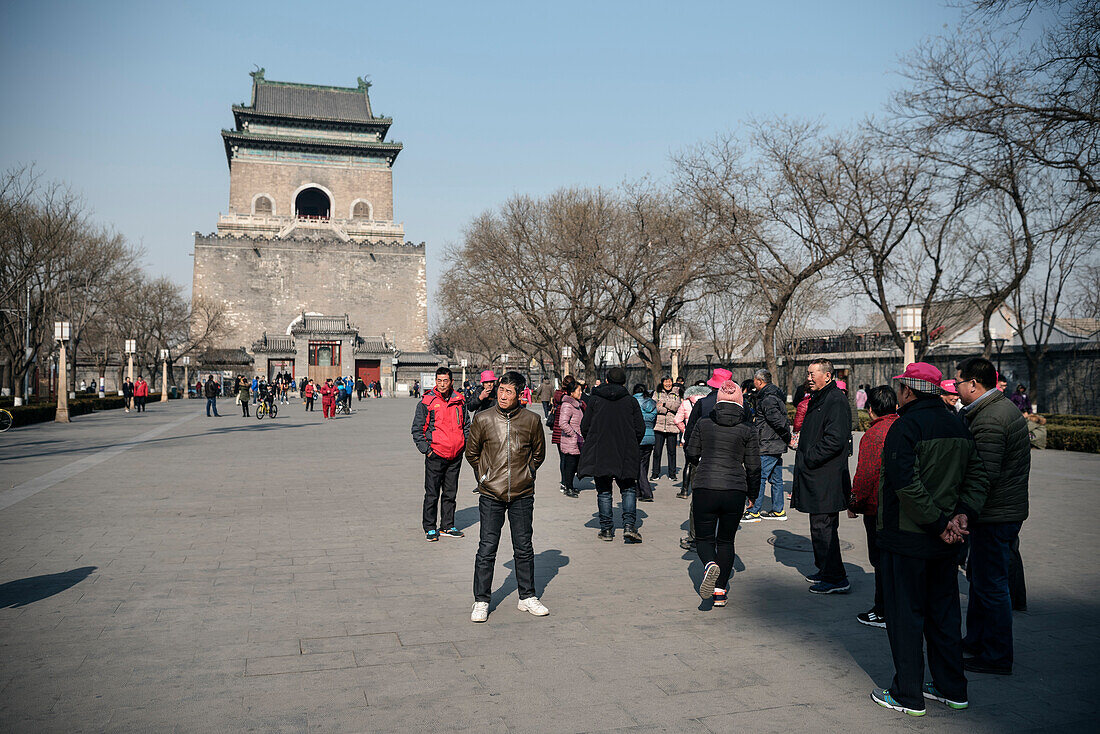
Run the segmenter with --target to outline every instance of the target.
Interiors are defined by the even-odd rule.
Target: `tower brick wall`
[[[274,198],[275,214],[282,216],[292,216],[295,192],[305,184],[315,184],[330,192],[332,203],[331,217],[342,219],[350,218],[352,202],[362,198],[370,203],[373,211],[372,219],[389,221],[394,219],[393,202],[392,171],[384,162],[373,165],[342,165],[327,163],[323,165],[309,165],[287,162],[272,162],[235,159],[231,167],[229,213],[250,215],[254,197],[259,194],[266,194]]]

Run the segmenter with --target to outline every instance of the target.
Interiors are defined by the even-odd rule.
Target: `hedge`
[[[1047,449],[1063,450],[1093,453],[1100,453],[1100,427],[1093,427],[1053,425],[1047,424]]]
[[[7,408],[13,414],[13,426],[17,427],[37,423],[53,421],[56,416],[56,402],[48,402]],[[85,397],[70,399],[68,403],[70,417],[87,414],[97,411],[124,408],[124,398],[120,396],[107,396],[103,398],[93,397]]]

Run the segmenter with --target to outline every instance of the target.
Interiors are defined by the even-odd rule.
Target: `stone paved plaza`
[[[143,415],[114,411],[0,434],[0,727],[3,731],[368,732],[451,730],[546,732],[919,731],[1083,731],[1095,726],[1100,678],[1100,576],[1096,562],[1100,456],[1038,451],[1032,475],[1032,516],[1021,533],[1031,611],[1015,616],[1016,666],[1012,677],[970,675],[970,710],[956,713],[934,703],[923,720],[880,709],[867,696],[874,685],[888,684],[892,669],[885,632],[856,624],[855,615],[870,607],[872,583],[861,521],[841,521],[852,595],[812,597],[801,575],[812,570],[812,554],[793,550],[808,534],[806,516],[745,526],[737,537],[738,564],[728,608],[708,610],[693,591],[701,565],[677,546],[688,505],[663,478],[654,503],[641,505],[643,545],[598,542],[593,489],[570,501],[557,491],[555,452],[538,479],[534,534],[538,588],[552,615],[541,619],[517,611],[507,534],[502,542],[491,617],[483,626],[468,622],[478,517],[469,468],[463,468],[457,519],[469,537],[427,544],[421,531],[422,462],[409,437],[413,400],[363,402],[357,414],[327,423],[293,403],[274,422],[243,419],[228,400],[221,419],[205,419],[202,400],[155,404]]]

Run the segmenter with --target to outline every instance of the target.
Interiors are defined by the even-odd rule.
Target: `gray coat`
[[[851,477],[848,463],[852,441],[851,415],[846,395],[832,382],[812,395],[800,433],[793,474],[792,508],[811,514],[828,514],[841,512],[847,508],[851,489]]]
[[[962,413],[973,435],[977,448],[990,479],[990,488],[985,504],[978,517],[978,523],[1025,521],[1029,513],[1029,499],[1028,495],[1031,453],[1027,422],[1018,408],[1000,391],[996,391]]]

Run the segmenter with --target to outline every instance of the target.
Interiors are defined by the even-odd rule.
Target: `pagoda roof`
[[[223,130],[221,133],[225,144],[227,160],[232,160],[232,145],[237,144],[253,144],[259,147],[288,149],[315,152],[327,150],[342,153],[379,154],[392,164],[403,147],[400,142],[396,142],[322,139],[310,137],[292,136],[232,130]]]
[[[361,81],[357,88],[273,81],[265,80],[262,71],[253,74],[254,83],[251,108],[256,112],[302,118],[365,122],[375,121],[369,99],[369,83]]]

